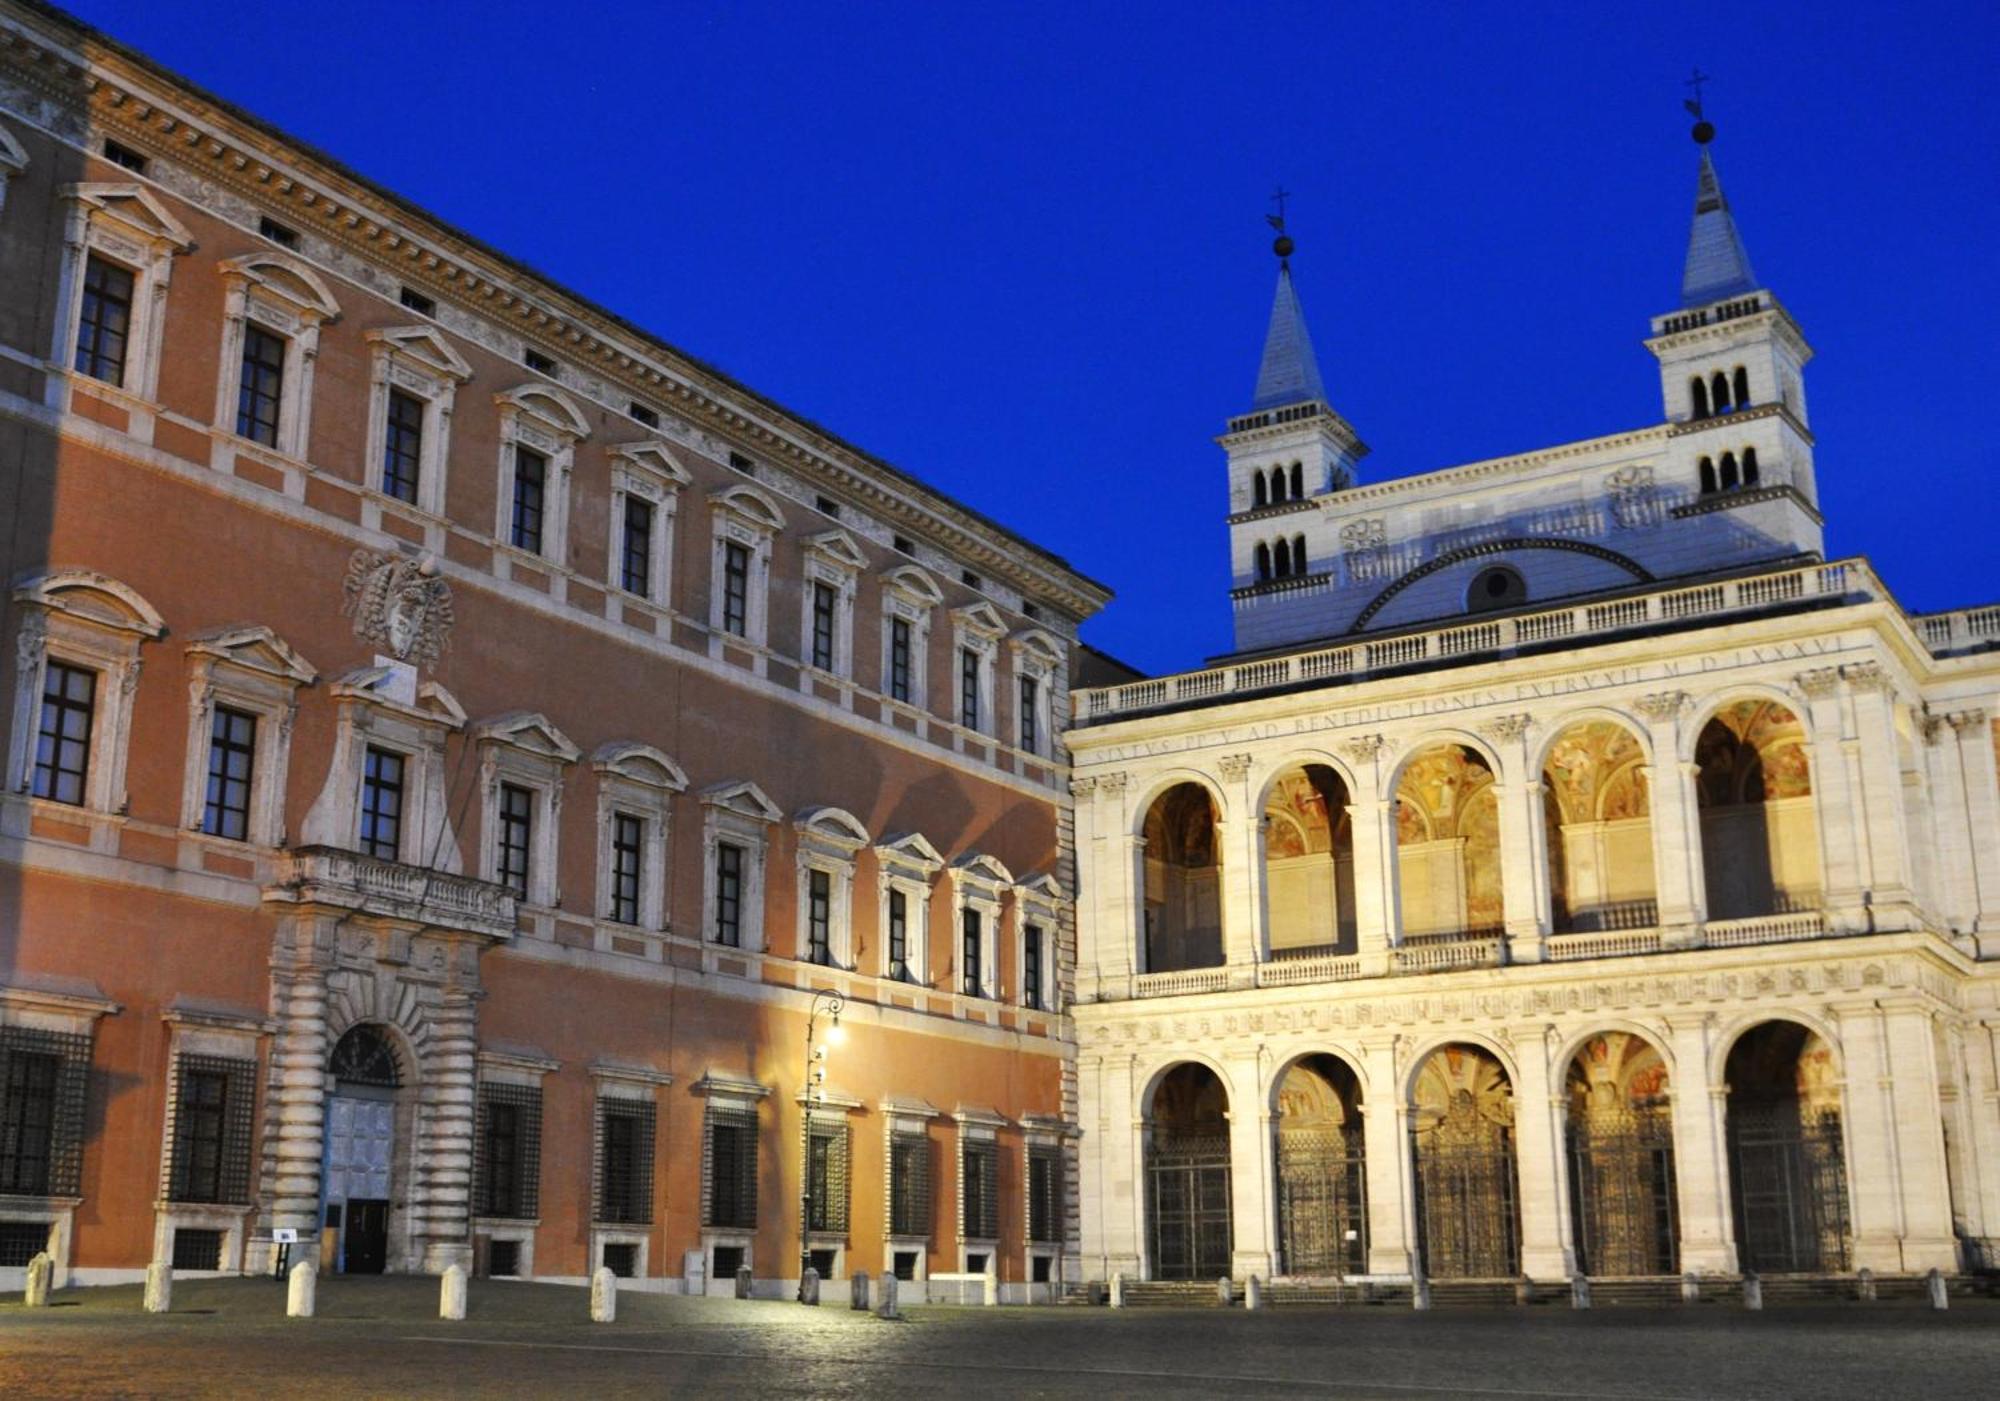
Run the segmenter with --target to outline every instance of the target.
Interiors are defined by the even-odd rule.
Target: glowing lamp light
[[[846,1039],[846,1033],[837,1016],[829,1026],[826,1037],[828,1044],[834,1046],[843,1045]]]

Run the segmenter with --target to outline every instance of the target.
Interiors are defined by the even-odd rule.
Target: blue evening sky
[[[1657,422],[1661,413],[1645,318],[1674,307],[1697,170],[1680,101],[1690,66],[1707,70],[1718,166],[1756,270],[1797,316],[1819,356],[1806,372],[1830,555],[1868,554],[1908,607],[1922,611],[1995,600],[1995,324],[2000,321],[2000,6],[1984,3],[1329,5],[380,3],[324,5],[69,0],[76,13],[176,70],[1069,558],[1120,595],[1085,637],[1147,670],[1181,669],[1229,646],[1223,462],[1211,439],[1250,397],[1275,270],[1263,217],[1274,182],[1290,188],[1296,274],[1330,398],[1372,447],[1361,474],[1373,481]]]

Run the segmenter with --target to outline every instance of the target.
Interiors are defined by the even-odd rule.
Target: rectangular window
[[[659,413],[649,407],[633,400],[628,406],[628,412],[633,419],[645,426],[652,428],[658,428],[660,423]]]
[[[498,843],[495,878],[521,900],[528,899],[534,795],[531,790],[517,785],[503,783],[500,788],[498,807]]]
[[[102,147],[104,156],[113,163],[136,173],[143,174],[148,166],[147,158],[131,148],[106,137]]]
[[[643,848],[644,820],[639,817],[619,812],[613,814],[612,882],[610,918],[621,923],[637,925],[640,921],[640,888],[643,866]]]
[[[171,1201],[240,1204],[249,1200],[255,1066],[252,1060],[182,1054],[178,1059],[169,1189]]]
[[[541,1127],[541,1091],[538,1085],[487,1084],[479,1087],[475,1116],[473,1206],[475,1215],[507,1219],[531,1219],[539,1215],[539,1167]]]
[[[1039,753],[1038,712],[1038,679],[1032,676],[1021,676],[1019,680],[1019,747],[1029,753]]]
[[[817,869],[808,871],[808,937],[806,954],[807,960],[815,964],[830,965],[832,961],[830,941],[831,929],[831,878],[827,872]]]
[[[845,1232],[848,1228],[848,1131],[844,1124],[816,1124],[811,1125],[808,1137],[808,1190],[810,1198],[809,1227],[812,1231]]]
[[[272,447],[277,445],[286,342],[285,338],[247,321],[244,327],[236,432],[241,437]]]
[[[212,716],[211,738],[202,830],[208,834],[240,841],[249,839],[248,823],[255,750],[256,718],[249,714],[217,705]]]
[[[75,371],[116,386],[122,386],[126,361],[135,281],[132,272],[91,254],[87,261],[74,360]]]
[[[631,1224],[649,1223],[652,1215],[652,1177],[655,1112],[652,1102],[633,1100],[599,1100],[599,1156],[598,1193],[593,1215],[596,1221]]]
[[[739,636],[747,636],[748,591],[749,581],[749,550],[744,544],[725,541],[724,552],[722,628],[727,632]]]
[[[982,967],[983,942],[981,911],[967,907],[962,913],[962,950],[963,990],[966,996],[983,996]]]
[[[835,648],[835,627],[837,594],[835,588],[826,583],[816,581],[813,585],[812,614],[812,665],[822,670],[833,671],[836,665]]]
[[[557,365],[554,359],[532,348],[524,348],[523,357],[524,364],[529,368],[543,374],[555,376],[557,372]]]
[[[211,1271],[223,1268],[221,1253],[225,1234],[221,1229],[177,1227],[172,1232],[171,1263],[173,1270]]]
[[[507,1218],[518,1217],[518,1171],[520,1155],[520,1108],[514,1104],[496,1103],[487,1107],[480,1145],[482,1158],[480,1177],[482,1214]]]
[[[514,465],[510,543],[517,548],[538,554],[542,551],[547,467],[547,458],[540,453],[517,444],[514,451]]]
[[[908,911],[906,894],[901,890],[891,889],[888,899],[888,947],[889,977],[906,982],[910,977],[908,962]]]
[[[967,1239],[995,1240],[999,1237],[998,1215],[997,1144],[989,1139],[963,1141],[961,1152],[962,1178],[962,1202],[961,1233]]]
[[[924,1134],[896,1132],[892,1135],[890,1149],[890,1230],[892,1235],[906,1237],[927,1236],[931,1231],[930,1143]]]
[[[960,724],[968,729],[978,729],[980,720],[980,677],[981,657],[975,649],[962,648],[960,652]]]
[[[11,1049],[0,1062],[0,1193],[39,1196],[50,1194],[61,1056],[53,1054]]]
[[[435,300],[427,295],[407,286],[402,286],[399,293],[400,304],[405,307],[427,317],[435,317],[437,308]]]
[[[901,618],[892,618],[890,622],[890,644],[888,690],[892,699],[908,703],[912,698],[912,638],[910,622]]]
[[[1041,1009],[1044,1005],[1042,988],[1044,948],[1044,931],[1039,925],[1027,924],[1023,931],[1022,1001],[1028,1008]]]
[[[652,538],[655,508],[653,503],[626,493],[621,528],[621,563],[620,584],[625,591],[643,597],[651,597],[652,557]]]
[[[259,225],[260,235],[288,249],[297,249],[299,241],[297,231],[267,216],[260,216]]]
[[[727,842],[717,844],[715,876],[716,884],[714,937],[719,944],[740,948],[742,940],[743,848]]]
[[[360,847],[366,855],[392,861],[400,859],[400,836],[404,790],[405,759],[401,754],[371,747],[366,750],[360,818]]]
[[[703,1164],[703,1225],[713,1228],[755,1229],[757,1212],[757,1122],[755,1109],[710,1105],[706,1121],[707,1144]]]
[[[46,664],[32,790],[34,796],[72,805],[83,805],[92,737],[96,672],[51,659]]]
[[[425,409],[423,401],[408,393],[392,389],[389,394],[385,433],[382,491],[387,495],[409,503],[417,501]]]
[[[1028,1186],[1029,1240],[1038,1243],[1060,1243],[1063,1238],[1063,1161],[1060,1148],[1050,1146],[1031,1146],[1028,1155]]]

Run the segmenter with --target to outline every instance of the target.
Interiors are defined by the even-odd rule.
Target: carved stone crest
[[[351,557],[343,587],[342,613],[352,617],[355,636],[380,646],[399,661],[433,663],[445,648],[454,614],[449,584],[437,577],[437,565],[429,555],[421,560],[357,549]]]
[[[1614,522],[1619,528],[1636,528],[1655,524],[1658,519],[1657,494],[1652,466],[1634,464],[1623,468],[1606,476],[1605,485]]]

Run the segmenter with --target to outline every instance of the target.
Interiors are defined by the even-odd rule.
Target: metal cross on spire
[[[1693,99],[1684,99],[1684,106],[1698,121],[1703,119],[1703,100],[1702,87],[1706,82],[1711,80],[1710,75],[1703,74],[1697,65],[1692,71],[1691,76],[1683,85],[1694,91]]]
[[[1276,215],[1267,215],[1267,220],[1275,230],[1281,233],[1285,230],[1285,203],[1291,192],[1286,191],[1280,182],[1271,198],[1277,209]]]

